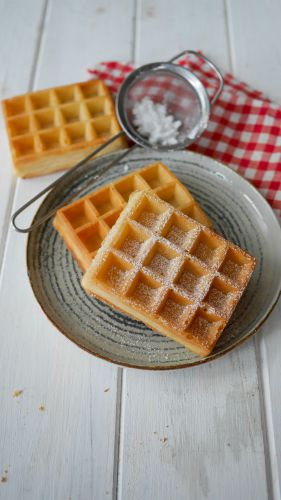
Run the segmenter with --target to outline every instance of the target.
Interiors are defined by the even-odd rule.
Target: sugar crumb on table
[[[23,390],[14,390],[13,395],[14,398],[21,396],[23,394]]]

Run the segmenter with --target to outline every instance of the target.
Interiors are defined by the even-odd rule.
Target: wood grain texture
[[[232,0],[226,0],[231,52],[233,60],[233,70],[238,78],[242,79],[247,82],[255,88],[263,91],[268,97],[281,103],[280,77],[281,63],[280,28],[281,10],[281,4],[279,0],[249,0],[246,2],[242,0],[230,1]]]
[[[137,19],[136,61],[141,64],[157,60],[166,60],[185,49],[202,50],[211,58],[213,57],[219,67],[225,70],[229,70],[227,27],[225,20],[225,8],[223,0],[215,0],[211,2],[207,0],[193,1],[185,1],[176,0],[173,4],[168,0],[143,0],[138,2]]]
[[[279,300],[278,305],[265,324],[260,333],[255,340],[260,363],[260,372],[261,387],[263,399],[261,403],[264,414],[264,431],[266,435],[269,459],[267,466],[271,495],[274,500],[281,500],[281,430],[280,426],[281,414],[280,391],[281,364],[280,363],[281,341],[281,309]]]
[[[259,416],[259,401],[254,352],[252,346],[249,342],[238,354],[234,353],[213,363],[195,369],[183,370],[174,373],[152,374],[127,371],[124,381],[124,389],[122,413],[122,447],[119,498],[139,500],[146,498],[166,500],[173,498],[180,500],[199,498],[222,499],[252,498],[263,499],[267,497],[264,463],[263,441]]]
[[[61,0],[51,2],[47,13],[46,28],[42,45],[42,57],[39,62],[37,71],[36,88],[59,85],[88,79],[86,69],[101,61],[119,59],[127,61],[131,59],[133,41],[132,22],[134,13],[133,4],[130,0],[121,0],[117,2],[110,0],[103,1],[99,0],[82,0],[78,2],[71,0],[66,3]]]

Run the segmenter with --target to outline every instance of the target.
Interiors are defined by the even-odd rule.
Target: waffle
[[[88,268],[92,259],[95,255],[105,237],[116,221],[127,202],[130,195],[134,190],[153,190],[157,195],[193,218],[207,226],[211,226],[210,220],[189,192],[163,163],[155,163],[131,173],[124,177],[118,179],[81,199],[62,208],[57,211],[53,224],[62,237],[67,246],[84,271]]]
[[[255,259],[235,245],[227,241],[208,228],[190,218],[160,199],[154,193],[141,191],[132,194],[126,207],[107,237],[83,278],[82,285],[88,293],[97,297],[145,324],[154,330],[171,338],[200,356],[206,356],[211,352],[230,318],[250,278],[255,266]]]
[[[72,167],[94,149],[101,145],[121,130],[115,114],[113,99],[105,84],[100,80],[95,80],[33,92],[2,101],[7,131],[11,148],[15,173],[20,177],[33,177]],[[111,145],[101,152],[104,154],[127,146],[124,138],[119,138]]]

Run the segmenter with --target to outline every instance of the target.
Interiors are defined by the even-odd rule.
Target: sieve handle
[[[219,96],[220,95],[224,85],[224,81],[223,77],[221,73],[214,63],[207,58],[207,57],[200,53],[192,50],[185,50],[174,57],[167,62],[171,63],[182,57],[182,56],[191,54],[196,56],[201,59],[209,65],[216,75],[217,78],[219,82],[219,86],[215,93],[210,99],[211,105],[213,105],[216,101]]]
[[[99,147],[94,150],[88,155],[80,161],[67,172],[58,179],[50,184],[18,209],[12,216],[12,224],[14,228],[17,232],[26,233],[30,232],[37,227],[50,218],[57,210],[61,205],[60,205],[41,218],[40,220],[28,227],[24,228],[18,226],[16,222],[17,217],[31,205],[45,194],[55,187],[61,183],[63,179],[72,175],[74,171],[78,170],[94,156],[100,152],[116,140],[126,134],[122,131],[121,131]],[[124,156],[130,151],[130,149],[125,151]],[[120,157],[118,160],[122,159]]]

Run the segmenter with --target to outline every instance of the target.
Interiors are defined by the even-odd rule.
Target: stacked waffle
[[[103,187],[81,199],[58,210],[53,223],[85,273],[81,283],[86,291],[114,307],[143,322],[154,330],[173,339],[197,354],[205,356],[211,352],[230,318],[247,285],[255,266],[255,259],[235,245],[215,233],[211,228],[211,222],[190,193],[163,163],[157,163],[138,170]]]
[[[82,283],[87,292],[94,295],[133,317],[144,322],[151,328],[177,341],[194,352],[203,356],[210,353],[226,325],[246,286],[253,270],[254,261],[248,254],[202,225],[188,217],[150,192],[136,192],[131,196],[127,205],[85,274]]]
[[[187,189],[163,163],[155,163],[136,171],[116,180],[79,200],[58,210],[54,220],[54,226],[61,235],[70,250],[82,269],[86,271],[110,229],[115,223],[126,204],[132,192],[139,190],[151,190],[161,198],[199,222],[210,227],[212,223]]]
[[[121,130],[115,114],[112,96],[103,81],[96,80],[38,91],[8,99],[2,101],[5,121],[12,154],[15,173],[20,177],[30,177],[48,174],[63,169],[70,168]],[[126,147],[127,143],[124,138],[119,138],[102,152],[105,153]]]

